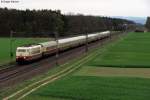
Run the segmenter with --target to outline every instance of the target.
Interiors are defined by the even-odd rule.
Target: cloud
[[[32,9],[59,9],[64,13],[72,12],[75,13],[79,13],[95,15],[113,16],[146,16],[150,15],[150,10],[148,6],[150,5],[150,1],[148,0],[20,0],[20,3],[15,5],[15,7],[13,4],[7,5],[2,5],[2,7],[8,7],[22,9],[27,9],[25,8]]]

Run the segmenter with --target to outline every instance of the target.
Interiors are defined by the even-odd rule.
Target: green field
[[[122,38],[118,41],[99,50],[100,54],[99,54],[87,63],[83,65],[81,69],[70,75],[53,83],[49,84],[25,97],[24,100],[34,100],[32,99],[41,100],[146,100],[150,97],[149,92],[150,94],[150,73],[150,69],[148,69],[150,66],[150,33],[131,33],[126,36],[127,37]],[[141,68],[136,68],[136,67],[140,67]],[[124,67],[126,68],[121,68]]]
[[[30,94],[28,97],[24,98],[24,100],[51,100],[50,98],[55,98],[53,99],[52,100],[149,100],[147,99],[150,98],[149,92],[150,94],[150,88],[149,83],[150,85],[150,80],[148,79],[132,78],[118,77],[120,78],[112,77],[102,77],[84,76],[72,76],[64,79],[62,79],[54,83],[48,85]]]
[[[1,45],[0,52],[0,64],[6,63],[10,61],[10,39],[8,38],[0,38],[0,47]],[[37,43],[44,41],[47,41],[49,39],[47,38],[43,39],[45,38],[13,38],[12,41],[12,45],[13,49],[12,47],[13,51],[12,49],[14,55],[13,60],[15,57],[15,53],[16,47],[24,45],[24,44]]]
[[[132,67],[134,68],[143,67],[147,68],[146,67],[150,68],[150,33],[130,33],[129,35],[124,38],[120,41],[113,45],[108,47],[107,49],[102,55],[98,55],[95,59],[87,64],[87,65],[91,66],[95,66],[112,67]]]
[[[150,98],[149,92],[150,94],[150,61],[150,45],[149,47],[150,41],[150,33],[129,33],[129,34],[122,38],[116,41],[106,45],[102,48],[96,50],[91,54],[97,54],[96,57],[92,56],[88,62],[82,65],[80,69],[76,70],[74,73],[67,75],[67,76],[47,85],[42,87],[28,95],[22,100],[78,100],[148,100],[148,98]],[[75,62],[71,64],[76,64],[76,62]]]

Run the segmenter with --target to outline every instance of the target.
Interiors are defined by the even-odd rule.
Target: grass
[[[3,64],[9,62],[11,60],[10,57],[10,39],[8,38],[0,38],[0,47],[1,45],[0,52],[0,64]],[[24,44],[37,43],[45,41],[48,41],[48,38],[13,38],[12,41],[13,46],[12,44],[13,49],[12,47],[13,55],[14,55],[13,60],[15,59],[15,55],[16,47],[24,45]]]
[[[36,100],[43,100],[49,100],[49,98],[57,98],[69,100],[146,100],[150,97],[149,92],[150,94],[150,86],[149,88],[150,80],[148,79],[135,78],[131,78],[119,77],[120,78],[112,77],[104,77],[86,76],[72,76],[65,78],[48,85],[32,93],[27,97],[24,98],[24,100],[32,100],[36,98]]]
[[[136,68],[141,67],[150,68],[150,37],[150,33],[129,33],[127,36],[118,42],[108,47],[106,51],[101,55],[99,55],[94,59],[87,64],[87,65],[92,66],[97,66],[114,67],[131,67]]]

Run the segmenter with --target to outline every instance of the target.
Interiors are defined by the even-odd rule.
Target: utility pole
[[[10,58],[12,62],[13,56],[13,33],[14,33],[11,29],[10,34]]]
[[[85,31],[86,39],[86,43],[85,50],[87,54],[88,51],[88,38],[87,27]]]
[[[59,64],[59,60],[58,62],[59,58],[59,42],[58,38],[59,38],[57,30],[54,34],[55,34],[56,47],[56,56],[55,54],[56,62],[57,67]]]

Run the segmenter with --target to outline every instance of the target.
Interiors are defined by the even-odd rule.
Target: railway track
[[[55,60],[56,59],[55,55],[51,55],[53,56],[37,61],[39,62],[35,62],[31,64],[25,65],[20,65],[22,66],[17,65],[13,67],[1,70],[0,71],[0,88],[2,87],[6,87],[11,86],[23,81],[31,78],[35,76],[45,72],[51,68],[55,66],[56,63]],[[73,58],[78,57],[84,53],[85,53],[85,46],[82,46],[72,49],[69,50],[61,53],[59,56],[59,64],[62,64]],[[97,46],[104,42],[108,42],[109,38],[101,40],[88,44],[89,45],[89,49],[95,48]],[[115,37],[114,35],[113,37]],[[113,39],[112,37],[111,39]]]
[[[15,64],[10,64],[12,65],[9,64],[7,65],[1,65],[0,67],[6,67],[1,69],[0,68],[0,73],[3,73],[7,71],[15,69],[16,66],[17,68],[17,65]]]
[[[20,100],[22,99],[28,95],[32,92],[36,90],[42,86],[43,86],[56,80],[64,76],[65,76],[70,73],[76,70],[82,66],[84,64],[94,57],[100,53],[96,52],[97,53],[86,56],[84,59],[82,59],[74,64],[75,65],[72,65],[66,68],[59,72],[58,72],[55,74],[45,78],[44,79],[30,85],[19,91],[18,91],[15,93],[3,99],[3,100],[7,100],[13,98],[18,99],[16,100]]]

